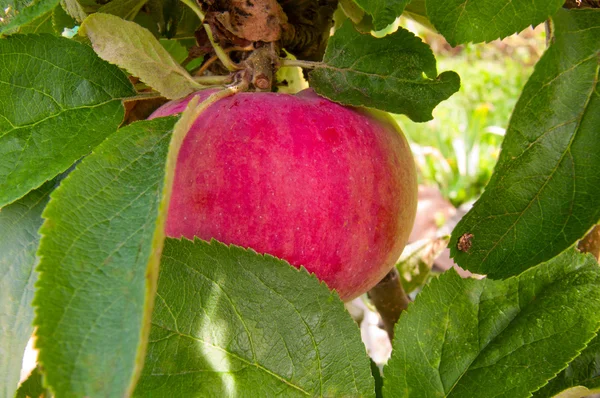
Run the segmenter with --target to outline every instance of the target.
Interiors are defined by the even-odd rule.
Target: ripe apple
[[[296,267],[303,266],[337,292],[343,300],[350,300],[369,290],[394,266],[406,243],[415,217],[417,201],[416,173],[410,148],[400,129],[388,114],[343,106],[316,95],[311,89],[293,95],[269,93],[242,93],[217,101],[200,115],[185,138],[178,159],[165,232],[170,237],[212,239],[245,247],[284,259]],[[162,105],[150,118],[182,112],[192,97]],[[210,92],[203,91],[196,94],[203,100]]]

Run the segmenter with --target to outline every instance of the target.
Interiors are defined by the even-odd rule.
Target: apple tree
[[[600,230],[593,229],[600,219],[600,3],[596,0],[153,0],[2,0],[0,15],[0,397],[203,397],[236,396],[519,397],[584,396],[600,391]],[[515,105],[494,173],[482,196],[456,226],[448,244],[456,264],[485,278],[464,280],[452,269],[425,283],[410,304],[394,268],[412,226],[417,201],[414,164],[404,136],[385,112],[405,115],[416,122],[429,121],[436,106],[459,90],[460,78],[454,71],[438,71],[432,48],[404,27],[375,36],[403,14],[437,31],[452,45],[492,41],[545,22],[549,44]],[[369,360],[358,329],[342,302],[368,291],[392,338],[392,355],[382,371]],[[39,353],[37,368],[19,385],[24,349],[32,335]]]

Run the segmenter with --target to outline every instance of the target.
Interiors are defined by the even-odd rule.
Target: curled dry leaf
[[[396,266],[399,272],[401,281],[405,291],[409,294],[424,284],[426,281],[434,262],[446,247],[449,240],[448,236],[431,239],[425,239],[414,242],[406,246]]]
[[[226,30],[239,38],[251,41],[273,42],[277,41],[281,38],[282,30],[281,25],[287,23],[287,17],[276,0],[230,0],[218,2],[214,5],[218,5],[218,11],[213,11],[213,19],[218,23]]]

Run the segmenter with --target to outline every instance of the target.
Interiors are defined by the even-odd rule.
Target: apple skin
[[[402,252],[413,225],[417,204],[417,186],[414,162],[409,146],[400,129],[388,114],[342,106],[319,96],[309,89],[294,95],[270,93],[241,93],[220,100],[206,109],[194,123],[183,143],[178,159],[165,232],[170,237],[211,239],[248,248],[284,259],[296,267],[303,266],[339,293],[341,299],[347,301],[365,293],[388,273]],[[199,95],[202,102],[212,91],[200,91],[185,99],[165,104],[149,117],[160,117],[182,112],[193,95]]]

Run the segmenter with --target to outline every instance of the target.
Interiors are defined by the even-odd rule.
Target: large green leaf
[[[378,39],[369,34],[360,34],[352,25],[351,21],[346,21],[329,41],[324,58],[309,75],[311,86],[320,94],[343,104],[376,108],[390,112],[405,114],[415,121],[426,121],[432,119],[432,111],[435,106],[458,90],[460,86],[459,76],[454,72],[447,71],[437,76],[436,61],[430,47],[409,31],[401,28],[396,32],[383,38]]]
[[[12,202],[67,169],[75,161],[88,153],[111,133],[115,132],[123,117],[122,98],[135,95],[132,85],[118,68],[99,59],[90,47],[68,39],[45,35],[13,35],[0,41],[0,207]]]
[[[536,25],[542,22],[552,15],[564,4],[564,0],[426,0],[426,13],[439,32],[443,34],[449,43],[454,46],[460,43],[489,41],[505,37],[522,30],[531,25]]]
[[[51,196],[51,200],[43,214],[45,221],[41,229],[39,276],[34,304],[36,308],[37,346],[46,381],[57,397],[123,397],[131,392],[143,362],[156,284],[159,258],[164,237],[164,198],[165,164],[175,118],[167,118],[134,123],[116,132],[86,157]]]
[[[45,33],[56,34],[53,26],[52,19],[53,9],[44,14],[14,29],[14,33],[28,34],[39,33]],[[7,35],[10,32],[6,32]]]
[[[584,235],[600,218],[600,140],[598,135],[600,123],[600,92],[598,87],[600,46],[600,10],[561,11],[553,17],[556,34],[552,44],[538,63],[515,108],[503,143],[501,155],[494,174],[484,193],[471,210],[454,229],[450,243],[451,253],[457,263],[468,270],[495,278],[514,275],[558,254]],[[471,243],[459,249],[460,238]]]
[[[0,35],[11,31],[18,28],[23,25],[29,24],[51,11],[59,4],[59,0],[42,0],[22,1],[9,1],[8,4],[1,4],[0,13],[7,12],[4,10],[9,10],[7,15],[4,15],[5,22],[0,22]],[[0,48],[0,54],[2,51],[1,46]]]
[[[228,247],[215,241],[210,242],[167,239],[162,257],[157,299],[146,364],[135,394],[140,397],[237,397],[304,396],[335,397],[374,396],[374,383],[364,346],[361,342],[358,328],[345,310],[341,300],[313,276],[271,256],[264,256],[233,246]]]
[[[462,279],[453,269],[432,281],[402,315],[396,327],[391,358],[384,370],[384,395],[388,397],[412,396],[431,397],[525,397],[543,385],[572,360],[594,336],[600,325],[600,268],[592,255],[583,255],[571,248],[559,256],[514,278],[503,281]]]
[[[32,304],[34,283],[37,279],[37,275],[34,270],[39,239],[38,230],[42,223],[41,214],[48,200],[48,196],[54,186],[54,182],[48,182],[37,190],[31,192],[21,199],[3,208],[0,212],[0,369],[0,397],[13,397],[18,385],[22,361],[26,345],[33,332],[32,320],[34,316]]]
[[[373,17],[374,30],[381,30],[395,21],[395,19],[401,15],[404,9],[411,0],[356,0],[356,2],[362,9]]]
[[[588,345],[586,349],[563,371],[547,385],[533,394],[534,398],[550,397],[569,389],[579,390],[584,394],[580,397],[591,395],[593,391],[600,392],[600,335],[597,335]]]
[[[151,32],[136,23],[125,20],[113,15],[97,13],[86,18],[79,32],[89,37],[96,52],[104,59],[125,69],[159,92],[164,96],[171,99],[181,98],[201,88],[200,84],[196,83],[186,70],[170,56],[169,52],[164,48]]]

